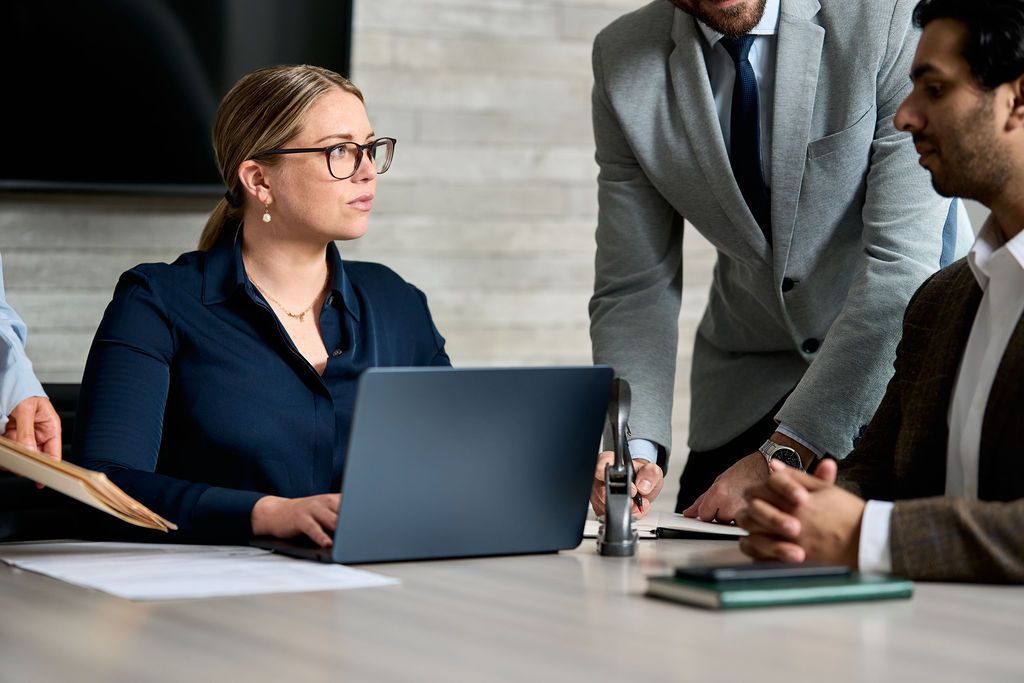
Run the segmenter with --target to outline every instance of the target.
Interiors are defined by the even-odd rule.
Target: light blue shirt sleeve
[[[868,500],[866,504],[862,517],[858,554],[858,569],[863,572],[891,573],[891,552],[890,537],[891,520],[894,503],[887,501]]]
[[[657,463],[658,447],[651,441],[644,439],[637,438],[628,440],[629,450],[631,456],[633,460],[641,459],[646,460],[652,463]]]
[[[15,311],[7,303],[3,282],[2,261],[0,259],[0,433],[5,429],[11,411],[26,398],[33,396],[45,396],[42,386],[33,372],[32,365],[25,352],[25,344],[27,336],[27,327]]]
[[[786,425],[781,423],[777,425],[776,431],[792,439],[812,451],[818,459],[824,456],[824,451],[812,443],[797,432]]]

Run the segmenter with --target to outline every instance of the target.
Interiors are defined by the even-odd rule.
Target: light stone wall
[[[598,30],[619,15],[646,3],[642,0],[361,0],[356,5],[352,79],[365,91],[375,131],[399,138],[394,166],[379,182],[377,206],[368,236],[341,247],[346,258],[383,261],[425,291],[454,362],[462,366],[590,363],[587,305],[592,286],[596,192],[589,100],[591,41]],[[0,245],[9,299],[30,325],[29,352],[43,381],[79,381],[94,330],[120,273],[138,263],[169,260],[193,247],[212,203],[207,200],[0,195]],[[689,357],[693,329],[702,311],[715,254],[692,229],[684,239],[685,285],[674,423],[677,444],[685,443]],[[681,447],[671,465],[673,482],[683,461]],[[670,483],[660,502],[667,510],[675,487]]]

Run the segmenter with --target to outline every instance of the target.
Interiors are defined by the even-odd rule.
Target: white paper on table
[[[73,584],[102,591],[131,600],[160,600],[235,596],[253,594],[336,590],[372,587],[397,584],[397,579],[345,566],[284,557],[263,549],[246,547],[131,543],[44,542],[34,543],[0,544],[0,560],[15,567],[39,573]]]
[[[677,513],[651,513],[636,523],[639,539],[656,539],[655,530],[659,527],[721,536],[725,540],[746,536],[749,532],[737,526],[703,521],[697,519],[685,517]],[[596,538],[600,524],[600,520],[587,520],[584,529],[584,538]]]

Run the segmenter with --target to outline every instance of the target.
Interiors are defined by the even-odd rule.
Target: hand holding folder
[[[4,436],[9,436],[17,442],[30,448],[34,448],[58,460],[61,458],[61,439],[62,427],[59,415],[48,398],[43,396],[30,396],[17,404],[9,414]]]
[[[126,494],[109,480],[105,474],[86,469],[70,463],[54,460],[48,455],[31,450],[5,437],[0,437],[0,467],[35,481],[133,525],[161,531],[176,530],[178,526],[156,514]]]

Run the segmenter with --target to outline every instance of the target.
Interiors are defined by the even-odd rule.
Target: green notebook
[[[724,582],[701,582],[668,576],[650,578],[646,595],[714,609],[726,609],[902,598],[911,598],[913,585],[911,581],[882,575],[853,572],[848,576],[744,580]]]

